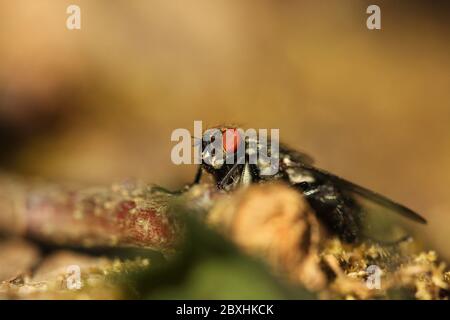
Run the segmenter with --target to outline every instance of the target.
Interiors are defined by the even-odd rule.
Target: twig
[[[149,248],[163,252],[171,251],[176,247],[182,228],[180,222],[168,211],[168,203],[175,196],[155,186],[150,186],[135,182],[126,182],[102,188],[70,188],[59,185],[40,183],[25,183],[19,179],[8,176],[0,176],[0,231],[22,236],[28,236],[59,244],[86,246],[136,246]]]

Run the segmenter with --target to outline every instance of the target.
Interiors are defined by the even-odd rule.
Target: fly
[[[218,188],[229,191],[254,183],[261,183],[279,180],[287,183],[297,190],[301,192],[320,220],[330,231],[344,241],[350,243],[360,242],[365,236],[364,231],[365,217],[371,210],[367,203],[375,204],[382,207],[384,211],[394,212],[417,222],[425,224],[426,220],[414,211],[380,194],[360,186],[326,171],[313,166],[313,161],[311,157],[304,153],[299,152],[281,144],[277,155],[270,155],[278,157],[278,172],[272,175],[261,175],[268,163],[259,161],[253,164],[248,161],[249,155],[257,152],[260,147],[259,141],[250,144],[246,136],[243,142],[238,129],[230,127],[217,128],[222,132],[223,137],[232,137],[233,141],[223,141],[223,149],[222,158],[213,158],[218,156],[207,151],[202,153],[202,162],[198,170],[194,183],[199,183],[203,172],[208,172],[214,177]],[[245,146],[244,161],[237,161],[237,145],[242,142]],[[234,157],[235,163],[228,164],[224,159]],[[202,141],[202,146],[206,147],[208,141]]]

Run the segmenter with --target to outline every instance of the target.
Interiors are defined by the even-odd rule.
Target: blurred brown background
[[[0,165],[6,171],[64,181],[107,183],[128,177],[137,177],[175,189],[193,179],[194,166],[175,166],[170,162],[171,130],[182,127],[192,130],[193,120],[202,120],[206,126],[222,123],[236,123],[253,128],[279,128],[282,140],[313,155],[319,166],[394,198],[420,212],[429,220],[429,226],[421,229],[433,246],[450,259],[450,170],[449,7],[445,2],[409,1],[376,1],[381,8],[382,31],[369,31],[366,27],[368,1],[180,1],[108,1],[0,0]],[[70,3],[81,6],[81,30],[66,30],[66,8]]]

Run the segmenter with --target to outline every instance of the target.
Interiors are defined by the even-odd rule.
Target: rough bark
[[[76,188],[44,183],[24,183],[20,179],[2,176],[0,180],[0,232],[23,236],[27,236],[54,243],[81,246],[137,246],[165,252],[174,250],[183,227],[168,211],[168,203],[173,198],[172,194],[157,187],[136,182],[126,182],[115,184],[109,187],[91,188]]]

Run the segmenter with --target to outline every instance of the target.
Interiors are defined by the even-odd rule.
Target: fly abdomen
[[[295,187],[301,190],[306,199],[321,221],[332,233],[337,235],[344,241],[353,243],[359,241],[361,230],[361,209],[353,199],[344,195],[340,190],[330,183],[320,184],[308,184],[303,182],[295,185]]]

